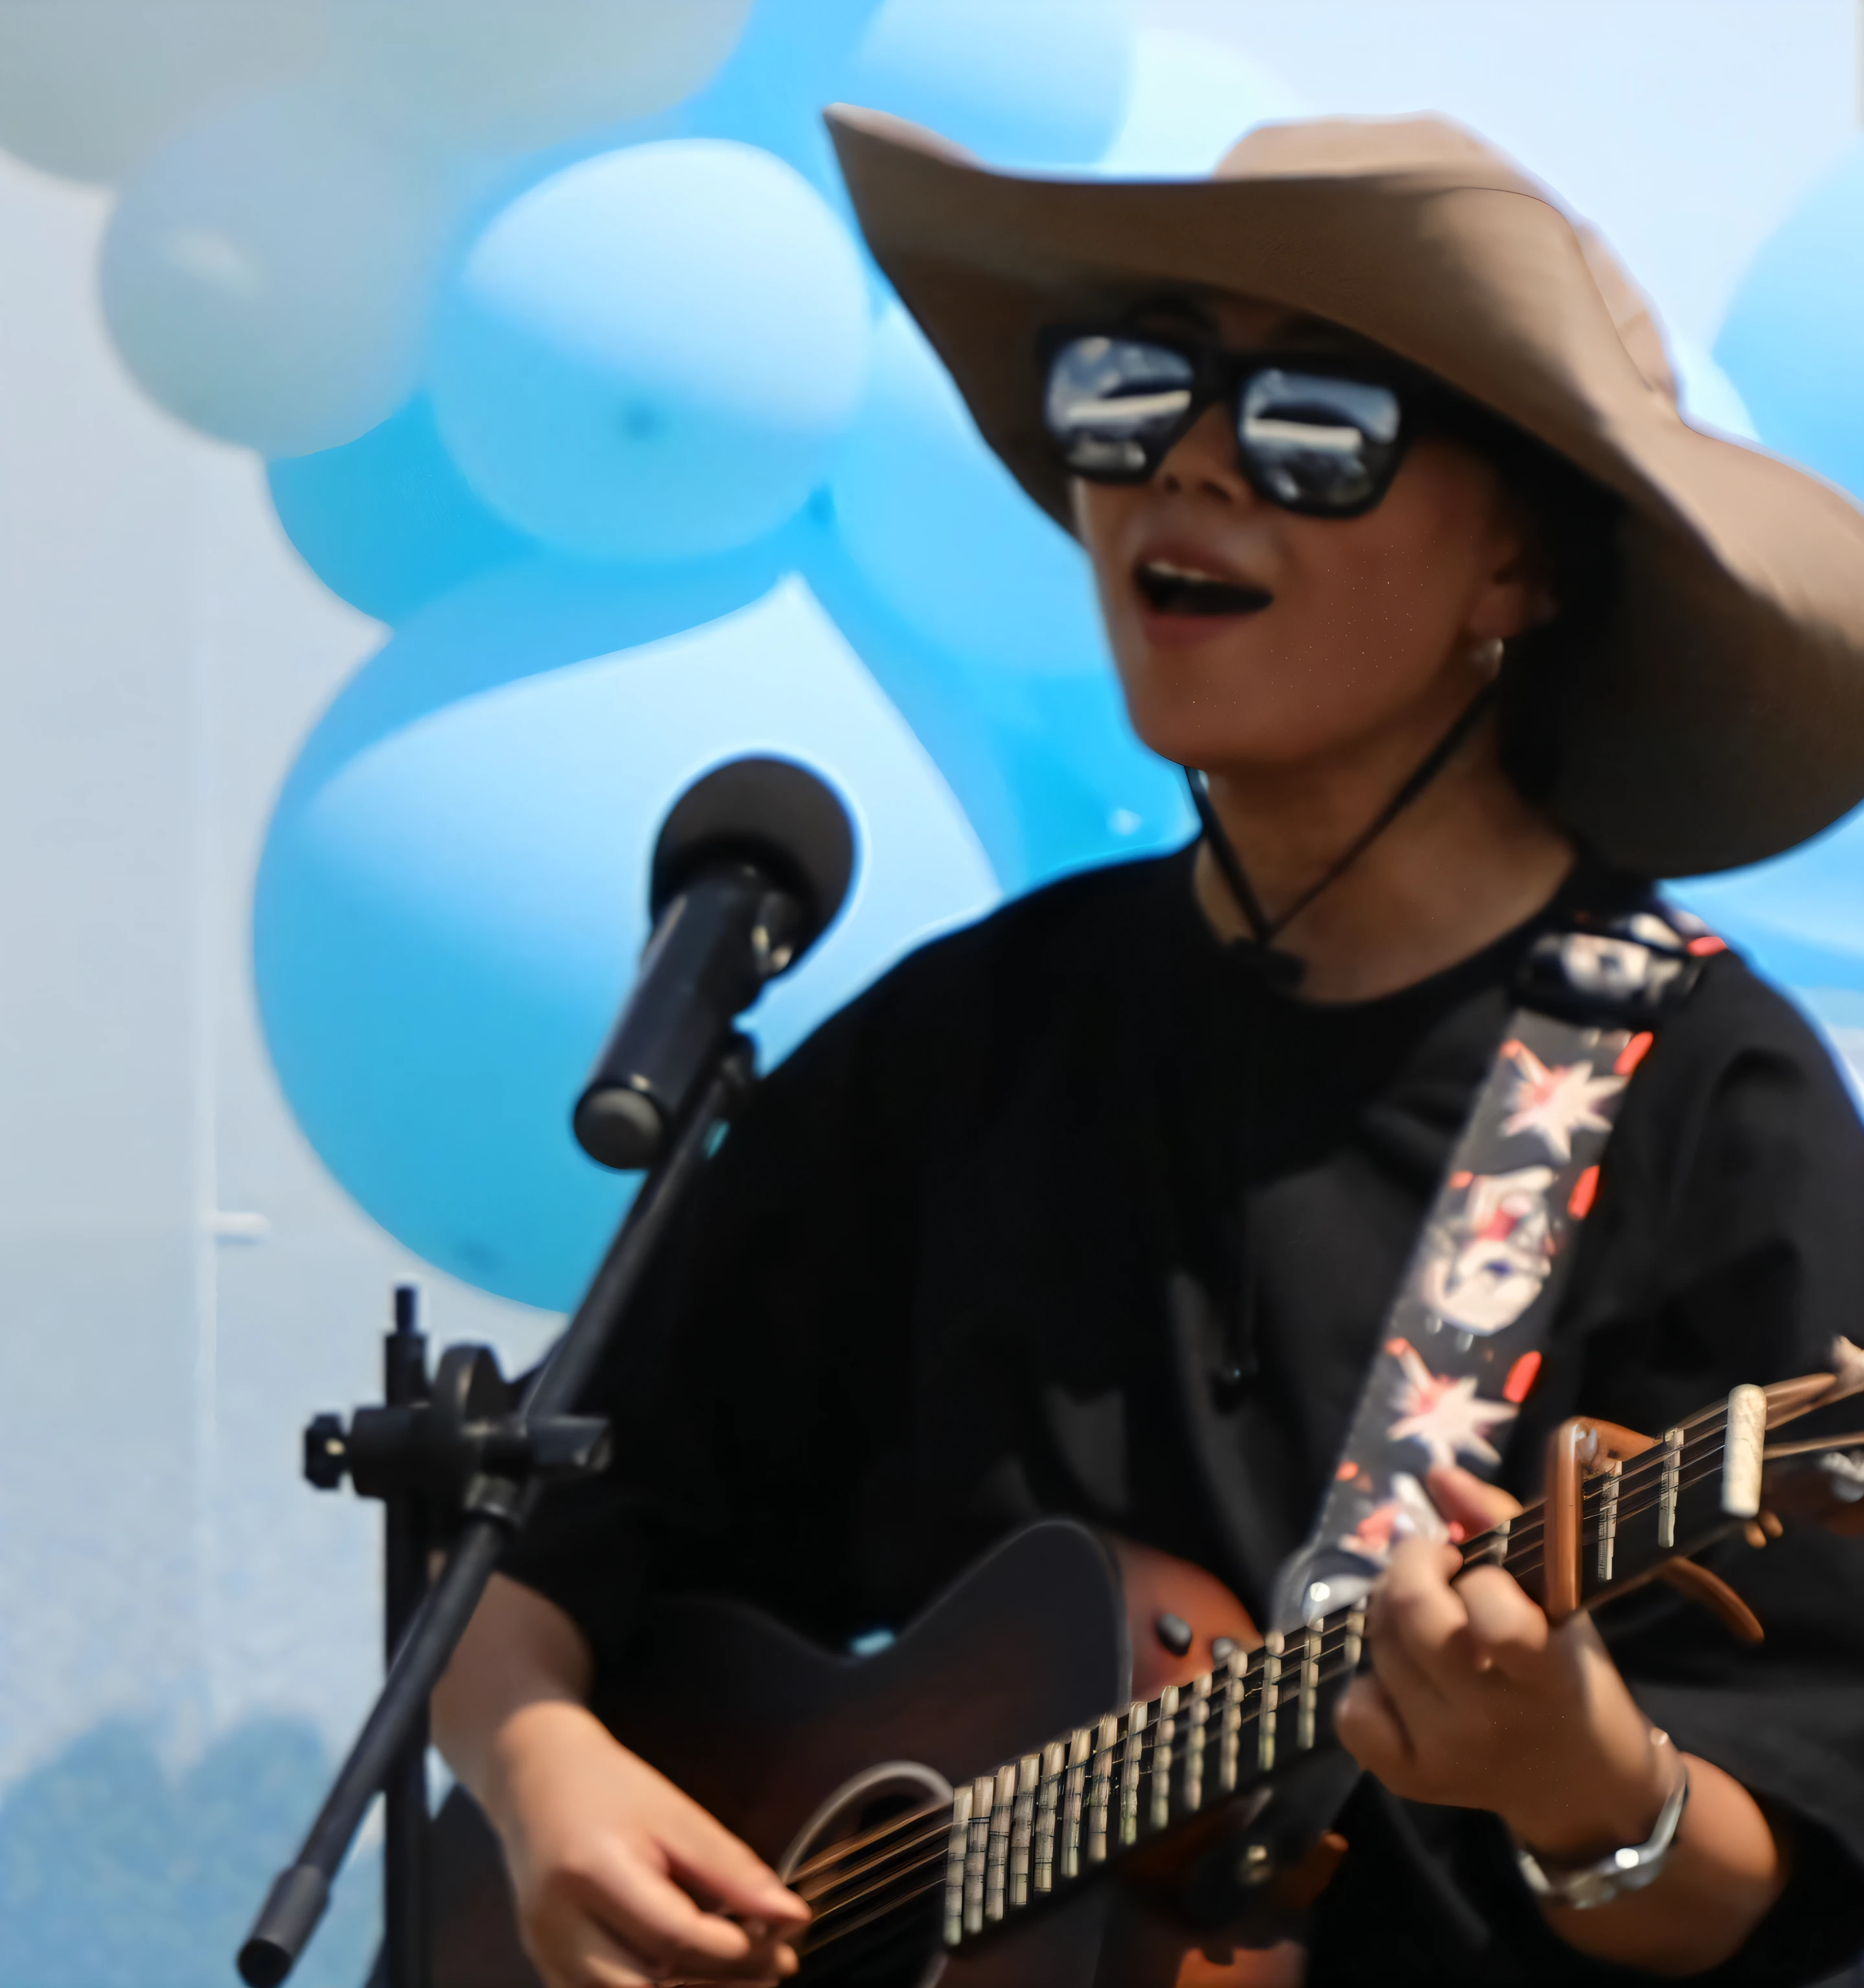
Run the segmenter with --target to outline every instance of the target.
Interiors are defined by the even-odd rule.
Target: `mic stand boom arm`
[[[251,1988],[274,1988],[289,1974],[326,1909],[331,1885],[370,1804],[425,1727],[428,1703],[509,1540],[529,1518],[547,1476],[579,1474],[600,1464],[597,1435],[573,1412],[678,1203],[721,1129],[755,1080],[752,1045],[735,1033],[721,1043],[710,1072],[643,1185],[575,1314],[527,1388],[516,1418],[475,1424],[459,1415],[452,1453],[477,1463],[462,1485],[461,1523],[442,1567],[414,1611],[391,1660],[382,1689],[293,1864],[278,1876],[238,1957],[238,1973]],[[357,1428],[352,1430],[351,1475],[363,1462]]]

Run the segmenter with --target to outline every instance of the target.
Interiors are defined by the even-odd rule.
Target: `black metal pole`
[[[383,1980],[386,1988],[428,1988],[428,1809],[426,1779],[428,1719],[425,1703],[414,1716],[407,1740],[384,1784]],[[425,1500],[405,1491],[384,1500],[384,1662],[390,1664],[428,1588],[428,1524]],[[413,1407],[427,1395],[426,1338],[418,1329],[418,1291],[409,1284],[395,1290],[394,1329],[384,1340],[384,1402],[391,1408]]]
[[[482,1479],[440,1574],[414,1610],[378,1696],[292,1865],[278,1876],[237,1959],[239,1973],[249,1988],[276,1988],[291,1972],[326,1908],[330,1885],[376,1793],[384,1787],[496,1567],[508,1537],[525,1522],[541,1486]],[[753,1077],[751,1045],[736,1035],[725,1044],[713,1073],[661,1161],[651,1171],[579,1307],[526,1391],[522,1412],[529,1417],[568,1412],[580,1398],[683,1192]]]

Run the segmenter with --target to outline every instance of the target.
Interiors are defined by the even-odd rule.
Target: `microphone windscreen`
[[[747,757],[727,762],[699,779],[677,801],[661,827],[650,873],[650,913],[656,921],[667,902],[706,863],[736,857],[754,863],[802,901],[808,920],[806,935],[799,935],[798,952],[825,930],[840,908],[852,876],[854,850],[853,831],[846,806],[822,777],[794,762],[772,757]]]

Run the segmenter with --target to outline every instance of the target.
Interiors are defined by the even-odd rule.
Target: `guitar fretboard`
[[[1332,1705],[1362,1664],[1365,1611],[1357,1602],[1315,1615],[1297,1631],[1270,1635],[1254,1652],[1236,1652],[1213,1671],[1103,1717],[957,1789],[949,1815],[937,1812],[944,1839],[943,1936],[953,1946],[978,1936],[1192,1817],[1258,1787],[1294,1759],[1333,1743]],[[1751,1512],[1744,1483],[1728,1496],[1731,1475],[1751,1476],[1757,1493],[1764,1411],[1734,1472],[1729,1468],[1730,1404],[1724,1401],[1669,1430],[1654,1448],[1628,1463],[1605,1466],[1586,1481],[1576,1512],[1582,1608],[1631,1587],[1678,1552],[1693,1552]],[[1546,1571],[1549,1514],[1544,1500],[1480,1536],[1456,1542],[1465,1567],[1497,1564],[1539,1594]]]

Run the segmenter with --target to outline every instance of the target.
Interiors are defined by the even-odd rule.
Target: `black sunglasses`
[[[1220,402],[1230,407],[1243,475],[1263,499],[1301,515],[1347,519],[1370,510],[1389,490],[1429,390],[1416,383],[1381,374],[1377,367],[1314,353],[1237,355],[1209,344],[1104,329],[1055,327],[1040,343],[1044,423],[1064,466],[1073,476],[1113,484],[1146,482],[1206,408]]]

